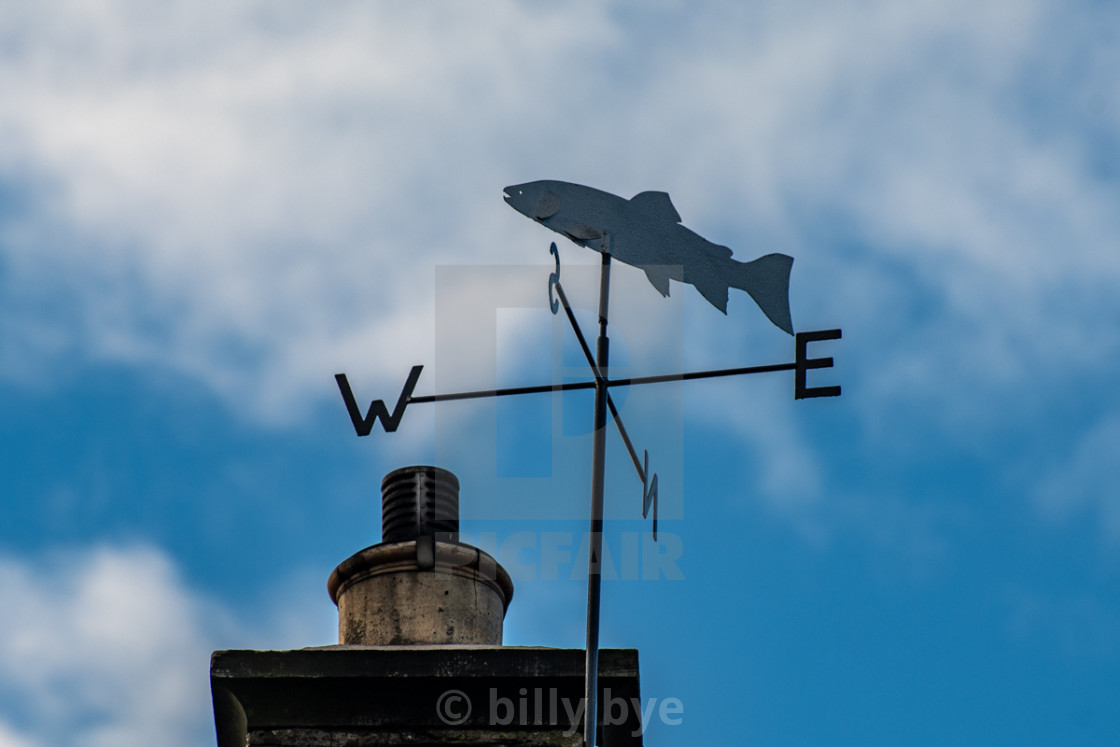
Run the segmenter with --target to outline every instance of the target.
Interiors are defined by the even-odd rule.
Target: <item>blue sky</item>
[[[355,438],[332,377],[345,370],[361,399],[395,399],[411,365],[425,365],[418,394],[581,376],[567,328],[546,312],[551,233],[503,205],[502,187],[539,178],[575,181],[628,197],[646,189],[667,190],[687,226],[746,260],[775,250],[794,256],[791,308],[797,330],[843,328],[843,340],[818,347],[837,361],[817,381],[843,384],[843,397],[794,402],[786,373],[628,391],[622,416],[660,475],[663,543],[643,540],[639,487],[618,438],[608,439],[608,539],[617,576],[604,584],[603,645],[640,648],[643,696],[683,702],[680,724],[651,723],[646,744],[1114,744],[1120,737],[1120,335],[1120,12],[1110,3],[1029,0],[689,3],[239,2],[13,1],[0,18],[0,746],[213,744],[207,673],[214,648],[293,648],[334,642],[336,617],[324,584],[335,564],[379,538],[378,483],[388,470],[432,462],[460,474],[465,533],[496,554],[516,577],[505,642],[581,648],[585,612],[580,552],[589,483],[588,397],[410,407],[398,433]],[[685,285],[663,300],[636,269],[619,265],[612,276],[612,338],[619,376],[792,360],[793,344],[735,291],[726,318]],[[589,329],[595,294],[594,254],[560,241],[563,283]]]

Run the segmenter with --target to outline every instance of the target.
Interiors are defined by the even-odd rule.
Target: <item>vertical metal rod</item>
[[[595,377],[600,377],[601,375],[596,365],[594,357],[589,348],[560,283],[557,280],[554,286],[575,334]],[[640,480],[645,484],[647,480],[642,462],[638,458],[635,450],[612,398],[608,392],[607,399],[607,405],[618,427],[619,433],[630,455]]]
[[[600,374],[595,387],[593,449],[589,551],[586,660],[585,671],[585,704],[584,743],[586,747],[595,747],[597,711],[600,597],[602,557],[603,504],[605,465],[605,438],[608,389],[607,378],[609,351],[609,340],[607,336],[607,318],[609,301],[610,245],[609,236],[604,235],[601,270],[599,304],[599,333],[596,349],[596,366]]]

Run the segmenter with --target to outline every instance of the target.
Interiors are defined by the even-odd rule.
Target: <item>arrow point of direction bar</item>
[[[643,518],[647,518],[651,507],[653,510],[653,519],[652,530],[653,540],[657,542],[657,525],[658,483],[658,478],[656,474],[650,475],[648,464],[648,450],[643,450],[643,469],[642,473],[643,481]]]

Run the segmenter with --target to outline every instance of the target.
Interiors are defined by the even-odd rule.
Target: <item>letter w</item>
[[[336,374],[335,378],[358,437],[369,435],[375,422],[380,418],[385,432],[392,432],[397,430],[423,367],[418,365],[413,366],[395,407],[391,415],[388,411],[383,400],[373,400],[365,417],[363,418],[345,374]]]

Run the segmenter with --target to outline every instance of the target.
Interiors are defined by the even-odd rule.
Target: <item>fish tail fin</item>
[[[746,291],[770,320],[777,326],[788,334],[794,334],[789,305],[789,281],[793,258],[785,254],[772,253],[749,262],[743,263],[732,260],[733,268],[729,274],[728,285]]]

